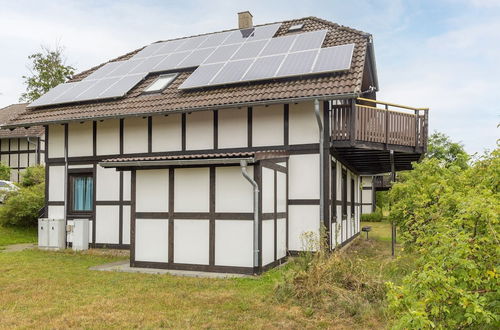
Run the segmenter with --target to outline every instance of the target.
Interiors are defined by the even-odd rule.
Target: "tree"
[[[453,164],[457,165],[464,170],[468,166],[468,162],[470,158],[464,149],[464,146],[460,143],[455,142],[451,141],[450,137],[443,133],[438,132],[434,132],[429,138],[428,144],[428,148],[426,158],[436,159],[440,161],[443,165],[448,166],[449,164]]]
[[[75,68],[65,64],[65,58],[63,55],[63,48],[58,46],[53,50],[42,45],[42,51],[28,56],[28,59],[32,61],[30,68],[29,66],[30,76],[23,76],[24,82],[27,85],[26,92],[21,94],[19,101],[22,102],[32,102],[48,91],[52,88],[69,79],[75,73]]]

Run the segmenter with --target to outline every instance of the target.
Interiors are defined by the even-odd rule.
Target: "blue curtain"
[[[73,205],[74,211],[92,211],[93,191],[93,177],[75,177],[73,181]]]

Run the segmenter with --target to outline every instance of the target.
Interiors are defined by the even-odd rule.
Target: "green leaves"
[[[28,56],[28,58],[32,63],[30,69],[31,75],[22,77],[26,86],[26,92],[22,94],[19,100],[21,102],[32,102],[48,91],[52,88],[66,81],[74,74],[75,70],[72,66],[66,66],[64,58],[62,54],[64,48],[57,47],[53,50],[46,47],[42,46],[42,51]]]
[[[500,172],[500,149],[480,158],[468,168],[437,159],[427,159],[416,165],[413,171],[401,174],[401,181],[395,184],[389,194],[391,205],[391,217],[397,221],[402,233],[401,237],[405,248],[413,251],[418,257],[416,262],[417,270],[405,277],[401,286],[388,284],[389,311],[394,314],[394,328],[418,328],[425,327],[440,328],[489,327],[494,328],[500,325],[498,311],[500,306],[499,275],[500,246],[499,242],[500,222],[500,196],[499,192]]]

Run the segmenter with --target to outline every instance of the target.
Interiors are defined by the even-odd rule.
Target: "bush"
[[[406,276],[400,286],[389,282],[388,300],[390,313],[394,316],[394,327],[403,329],[412,328],[500,328],[500,322],[500,296],[499,289],[500,271],[498,262],[500,255],[500,149],[491,153],[468,168],[462,163],[444,163],[438,159],[429,159],[415,165],[414,171],[405,173],[390,191],[391,206],[391,217],[398,223],[402,233],[401,238],[405,248],[415,252],[417,270]]]
[[[35,165],[37,166],[28,167],[23,174],[20,183],[20,185],[24,187],[28,187],[40,184],[45,182],[45,167],[42,165]]]
[[[367,214],[362,214],[361,217],[361,221],[372,222],[382,222],[384,219],[381,208],[377,207],[376,208],[375,212],[374,212]]]
[[[2,163],[0,163],[0,180],[5,180],[9,181],[10,179],[10,174],[11,170],[9,166],[5,165]]]
[[[0,209],[0,225],[20,226],[24,227],[36,225],[40,209],[44,207],[45,199],[44,193],[45,191],[45,186],[44,183],[28,187],[22,187],[16,191],[9,192],[7,196],[4,204]]]

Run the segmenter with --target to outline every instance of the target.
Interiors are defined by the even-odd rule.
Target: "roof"
[[[160,73],[149,75],[129,92],[125,97],[113,100],[88,102],[69,105],[56,105],[43,108],[33,108],[27,109],[16,118],[10,121],[9,125],[15,126],[31,124],[46,124],[57,122],[74,121],[88,119],[99,119],[143,115],[150,115],[169,112],[190,111],[214,108],[221,108],[248,104],[269,103],[290,100],[311,99],[315,97],[333,97],[343,95],[360,93],[365,63],[371,38],[369,34],[315,17],[308,17],[299,19],[284,21],[275,36],[284,36],[291,25],[303,24],[302,32],[328,29],[322,48],[351,43],[355,44],[351,67],[349,71],[319,75],[277,79],[260,82],[249,82],[232,85],[189,90],[178,90],[179,86],[195,69],[182,71],[174,82],[161,93],[155,94],[142,94],[143,89],[153,82]],[[80,81],[106,63],[76,75],[71,81]],[[117,58],[109,62],[128,59],[138,52],[141,48]]]
[[[31,137],[37,137],[43,135],[45,129],[41,126],[32,126],[28,128],[21,127],[13,129],[0,129],[0,138],[8,138]],[[6,107],[0,109],[0,125],[5,124],[16,117],[25,110],[27,103],[23,103],[21,104],[13,104]]]
[[[281,150],[265,150],[263,151],[240,152],[220,153],[192,154],[166,155],[162,156],[125,157],[119,158],[113,158],[104,160],[99,164],[104,167],[130,167],[143,166],[166,165],[182,165],[216,163],[237,163],[241,160],[248,160],[249,162],[253,162],[266,159],[274,159],[288,157],[288,152]]]

